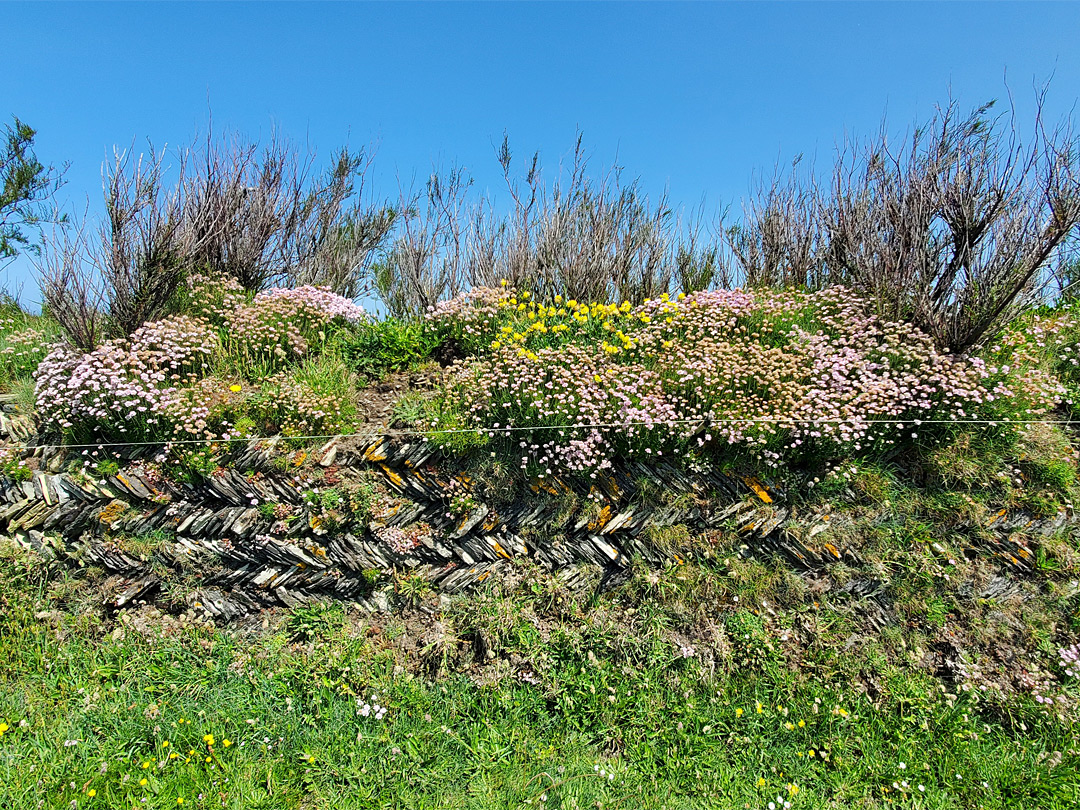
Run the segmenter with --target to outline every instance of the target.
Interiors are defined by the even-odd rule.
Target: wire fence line
[[[864,426],[869,425],[895,425],[897,429],[939,424],[960,425],[1032,425],[1037,424],[1080,425],[1080,420],[1036,418],[1026,419],[924,419],[878,418],[874,419],[838,418],[794,419],[734,417],[724,418],[669,419],[648,421],[599,423],[581,423],[546,425],[510,425],[439,429],[399,428],[374,428],[370,430],[342,433],[289,436],[283,435],[218,438],[168,439],[118,442],[13,444],[7,446],[18,449],[97,449],[144,446],[207,445],[226,442],[258,442],[285,438],[296,441],[341,439],[382,436],[414,436],[426,438],[437,435],[468,434],[508,434],[512,432],[583,430],[591,429],[622,430],[639,427],[652,428],[685,424],[697,424],[705,428],[713,426],[759,424],[785,426],[839,424]]]

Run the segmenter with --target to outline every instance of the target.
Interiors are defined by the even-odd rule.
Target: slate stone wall
[[[573,482],[539,481],[517,496],[492,491],[460,474],[427,443],[379,433],[331,441],[313,453],[314,463],[341,482],[375,477],[391,498],[369,520],[332,525],[304,497],[310,487],[299,472],[274,461],[285,453],[279,440],[253,442],[232,457],[228,465],[196,487],[141,476],[139,463],[122,463],[120,473],[103,480],[63,472],[71,452],[38,444],[28,425],[13,424],[5,416],[7,439],[31,445],[25,455],[35,469],[29,481],[0,480],[0,532],[44,554],[102,567],[116,576],[113,603],[117,607],[150,597],[173,578],[192,584],[191,600],[213,616],[228,620],[268,604],[294,605],[311,599],[344,598],[374,611],[387,607],[387,593],[373,588],[373,573],[394,570],[422,576],[442,592],[454,592],[495,576],[514,559],[530,558],[574,585],[587,581],[606,587],[624,580],[634,559],[656,566],[710,553],[709,536],[736,534],[741,555],[779,556],[797,569],[814,572],[839,563],[860,566],[858,554],[829,542],[829,511],[793,515],[784,494],[755,479],[730,477],[717,471],[691,473],[666,463],[626,461],[599,478]],[[1024,538],[1058,530],[1068,518],[1043,521],[1002,512],[965,541],[1013,568],[1030,568],[1034,557]],[[115,542],[115,536],[137,536],[164,529],[170,538],[148,553],[134,553]],[[657,529],[684,525],[698,540],[674,548]],[[279,504],[292,515],[288,523],[269,517],[258,505]],[[129,462],[157,451],[146,447],[133,453]],[[873,582],[863,582],[860,589],[872,594]],[[454,495],[468,495],[452,508]]]

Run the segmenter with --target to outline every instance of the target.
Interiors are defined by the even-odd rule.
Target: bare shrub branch
[[[50,238],[46,239],[36,264],[44,311],[56,320],[72,345],[85,352],[91,351],[102,340],[104,329],[104,293],[95,268],[86,262],[90,250],[83,226],[71,224],[67,226],[55,226]]]
[[[1049,262],[1080,221],[1080,186],[1077,171],[1077,141],[1065,125],[1048,131],[1041,117],[1044,95],[1039,93],[1034,131],[1025,144],[1016,132],[1015,113],[1004,128],[1002,117],[991,117],[992,102],[963,115],[954,100],[938,110],[927,127],[917,129],[895,148],[884,133],[859,147],[848,143],[841,151],[834,174],[832,197],[822,215],[828,236],[829,281],[850,280],[873,296],[886,316],[912,320],[943,346],[959,352],[974,348],[1043,294],[1052,277]]]
[[[468,227],[475,210],[468,205],[466,197],[473,180],[461,168],[452,168],[444,174],[433,172],[429,177],[423,192],[403,191],[397,211],[398,234],[392,243],[386,261],[376,269],[376,286],[384,302],[392,314],[399,316],[421,313],[444,297],[451,297],[463,291],[468,281],[467,267],[471,248]]]
[[[158,153],[151,144],[148,155],[134,156],[132,150],[114,153],[114,163],[107,169],[104,182],[106,217],[100,229],[98,242],[91,246],[90,254],[107,292],[109,330],[127,336],[146,322],[164,316],[184,276],[186,258],[200,246],[187,241],[183,227],[183,200],[181,192],[187,156],[180,152],[178,164],[179,181],[173,190],[167,190],[165,182],[164,151]]]

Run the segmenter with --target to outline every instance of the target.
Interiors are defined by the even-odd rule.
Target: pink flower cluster
[[[475,287],[469,291],[449,300],[440,302],[428,308],[425,318],[431,326],[437,329],[446,329],[449,334],[471,348],[485,345],[495,333],[502,309],[512,296],[505,288]]]
[[[267,360],[275,364],[308,354],[311,341],[325,337],[325,327],[337,318],[350,322],[356,322],[364,317],[364,308],[323,288],[306,286],[295,289],[276,288],[258,294],[250,304],[241,304],[226,315],[226,324],[230,339],[257,358]]]
[[[177,316],[144,325],[127,340],[110,340],[88,354],[81,354],[64,345],[55,347],[40,364],[35,375],[37,408],[44,426],[63,430],[88,429],[95,431],[114,429],[122,434],[139,435],[155,431],[152,427],[169,414],[177,402],[180,386],[205,372],[206,361],[219,347],[218,331],[204,319],[185,316]]]
[[[425,522],[418,522],[402,528],[394,526],[382,526],[375,529],[374,533],[378,541],[386,545],[398,554],[407,555],[433,537],[433,531],[431,526]]]
[[[975,358],[955,357],[937,350],[929,337],[910,325],[884,321],[874,314],[867,302],[843,287],[813,293],[721,291],[696,293],[680,300],[654,300],[627,312],[623,321],[583,325],[581,333],[618,335],[598,345],[596,338],[534,351],[517,346],[497,346],[481,359],[460,363],[446,396],[464,412],[466,424],[515,450],[523,468],[536,465],[540,474],[596,472],[618,457],[649,458],[715,452],[726,446],[750,452],[768,465],[812,452],[852,453],[916,438],[921,421],[967,419],[999,399],[1017,399],[1004,372]],[[473,294],[441,305],[433,315],[494,333],[495,290]],[[1051,407],[1063,390],[1049,383],[1023,392],[1032,413]]]

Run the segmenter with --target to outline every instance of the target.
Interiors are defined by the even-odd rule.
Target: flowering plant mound
[[[195,315],[179,315],[144,325],[126,340],[110,340],[85,355],[64,346],[53,347],[36,371],[36,403],[44,426],[84,438],[227,439],[246,436],[253,421],[245,414],[254,407],[265,426],[292,436],[343,430],[352,411],[350,373],[335,359],[312,372],[308,367],[326,343],[328,330],[360,321],[363,308],[323,288],[273,289],[249,298],[232,279],[195,275],[188,283],[187,306]],[[247,387],[236,379],[255,381]]]
[[[481,348],[478,358],[459,363],[443,398],[463,415],[464,427],[476,429],[520,458],[522,468],[536,465],[540,474],[597,471],[619,457],[679,456],[684,459],[720,451],[746,453],[772,466],[820,454],[864,453],[916,437],[921,421],[960,421],[983,413],[1045,413],[1065,392],[1050,379],[1017,386],[1007,372],[973,357],[954,357],[935,348],[931,339],[912,326],[885,321],[874,315],[868,303],[843,287],[813,293],[718,291],[647,301],[639,306],[555,301],[551,307],[499,290],[482,290],[434,309],[428,316],[433,328],[459,333]]]
[[[208,359],[221,347],[217,330],[203,318],[176,316],[144,325],[127,340],[110,340],[88,354],[82,354],[65,345],[55,346],[38,366],[35,391],[39,416],[47,428],[86,433],[112,429],[132,437],[159,433],[158,423],[172,415],[181,387],[205,373]]]
[[[338,317],[353,324],[364,317],[364,308],[323,288],[306,286],[295,289],[274,289],[259,293],[251,303],[238,306],[227,316],[227,327],[230,339],[253,358],[275,365],[309,354],[310,343],[317,339],[325,341],[327,326]]]

